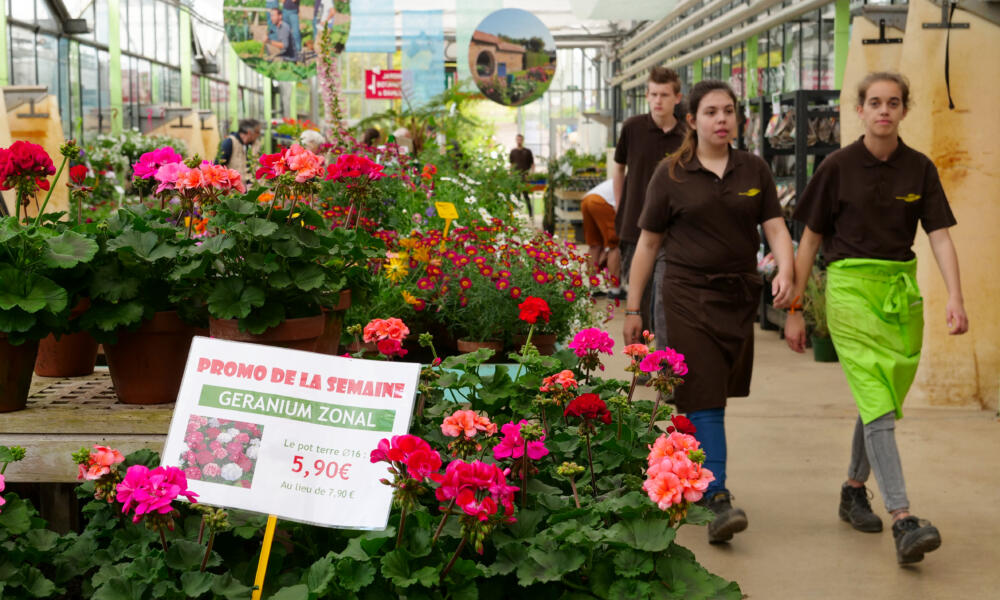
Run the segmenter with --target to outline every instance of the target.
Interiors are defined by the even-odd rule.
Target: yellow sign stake
[[[458,218],[457,211],[453,203],[447,202],[435,202],[435,206],[438,216],[445,220],[445,226],[443,232],[443,237],[440,249],[443,251],[447,237],[451,221]]]
[[[259,561],[257,570],[251,600],[261,600],[262,594],[263,586],[277,519],[276,515],[269,515],[267,522]]]

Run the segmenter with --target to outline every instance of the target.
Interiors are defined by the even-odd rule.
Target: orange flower
[[[483,432],[488,436],[493,435],[497,433],[497,426],[486,416],[482,416],[471,410],[458,410],[450,416],[444,419],[441,428],[443,434],[450,437],[459,437],[461,434],[468,438],[475,437],[479,431]]]

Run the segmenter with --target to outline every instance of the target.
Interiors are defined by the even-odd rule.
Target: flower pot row
[[[215,338],[333,354],[337,350],[323,345],[324,340],[339,339],[343,313],[350,302],[350,291],[341,292],[340,302],[335,309],[316,316],[290,319],[257,335],[241,332],[235,319],[210,319],[208,330],[197,328],[183,321],[175,310],[159,312],[135,330],[118,332],[117,341],[104,345],[115,393],[123,403],[142,405],[175,402],[192,339],[196,335],[209,335]],[[8,412],[25,408],[33,371],[46,376],[66,376],[85,375],[92,372],[96,355],[96,342],[81,339],[90,335],[63,335],[59,340],[45,340],[45,355],[40,351],[38,342],[27,342],[17,346],[9,344],[5,334],[0,334],[0,412]]]

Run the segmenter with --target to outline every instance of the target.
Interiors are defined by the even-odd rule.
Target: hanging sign
[[[419,364],[360,360],[259,345],[196,337],[191,347],[162,457],[162,464],[180,467],[187,475],[189,488],[199,495],[198,502],[271,514],[287,519],[338,528],[385,529],[392,500],[392,490],[378,481],[386,475],[384,465],[372,464],[368,457],[381,439],[407,433],[419,376]]]
[[[402,74],[401,70],[374,69],[365,71],[365,95],[366,99],[402,99]]]

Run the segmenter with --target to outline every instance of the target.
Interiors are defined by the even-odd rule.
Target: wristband
[[[626,316],[641,316],[641,312],[637,310],[626,310],[625,313]]]
[[[803,306],[800,300],[801,296],[797,296],[791,303],[787,311],[787,315],[793,315],[797,311],[802,312]]]

